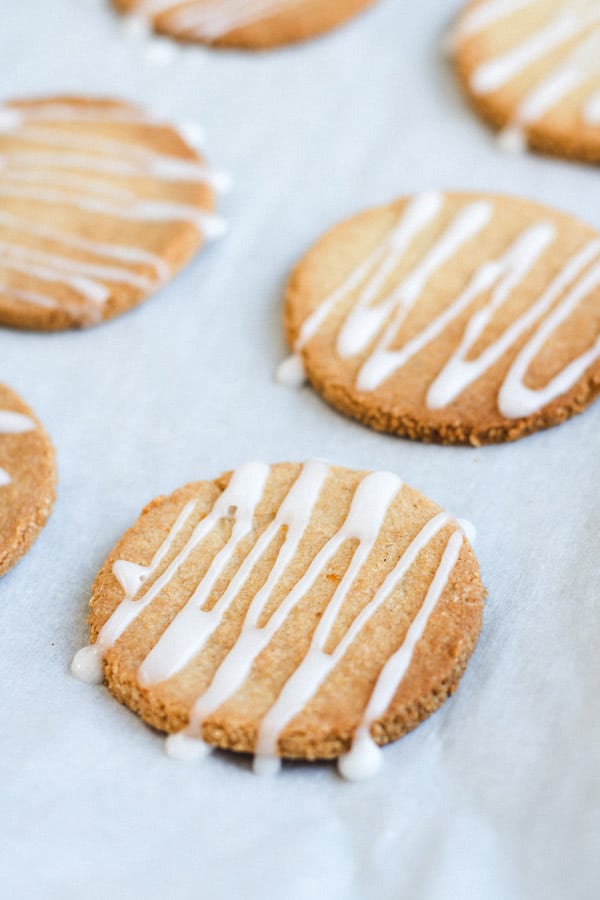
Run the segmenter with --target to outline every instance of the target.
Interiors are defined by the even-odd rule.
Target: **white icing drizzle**
[[[269,468],[264,466],[260,479],[256,477],[253,469],[239,477],[230,496],[222,496],[215,507],[215,516],[220,516],[219,505],[225,508],[232,503],[236,506],[235,521],[230,540],[215,558],[208,571],[185,606],[165,631],[140,668],[140,683],[150,684],[162,681],[177,673],[199,652],[216,629],[257,563],[282,527],[287,527],[286,538],[268,580],[255,598],[249,614],[252,630],[256,630],[256,623],[280,576],[294,556],[311,514],[327,472],[327,465],[316,461],[307,464],[279,510],[277,516],[255,545],[211,612],[203,612],[202,608],[222,571],[229,562],[240,543],[251,531],[255,509],[262,495]],[[286,616],[282,608],[271,620],[278,623]],[[297,595],[297,591],[290,594],[286,602],[289,606]],[[198,714],[196,706],[192,715]]]
[[[471,36],[488,28],[515,13],[542,1],[540,0],[490,0],[481,3],[468,12],[461,20],[455,32],[455,42]]]
[[[499,394],[499,408],[506,417],[528,416],[570,389],[581,377],[589,366],[600,358],[600,336],[589,350],[573,360],[542,389],[534,390],[525,386],[524,380],[530,364],[552,334],[568,317],[582,300],[600,287],[600,261],[594,265],[571,289],[545,320],[541,322],[534,334],[515,359],[504,381]],[[600,240],[592,243],[571,261],[572,268],[579,270],[580,264],[595,258],[600,254]],[[549,306],[549,294],[539,300],[540,308]],[[566,277],[560,287],[567,283]]]
[[[72,127],[107,123],[158,128],[168,125],[135,108],[50,101],[42,104],[20,107],[0,106],[0,197],[9,200],[31,200],[36,206],[55,205],[142,223],[188,221],[208,238],[218,237],[226,230],[223,220],[192,205],[172,200],[157,200],[147,195],[147,180],[164,183],[208,184],[217,190],[227,189],[230,179],[200,163],[154,151],[129,141],[89,134]],[[64,285],[85,303],[79,315],[88,322],[98,321],[111,291],[105,282],[127,284],[146,293],[159,287],[169,276],[169,266],[156,254],[137,247],[92,240],[40,221],[32,221],[15,211],[5,209],[0,212],[0,228],[10,229],[10,242],[0,236],[0,268],[44,282]],[[57,306],[56,298],[39,288],[24,290],[8,278],[1,278],[2,294],[12,299],[49,307]],[[187,122],[179,126],[170,126],[197,144],[201,134]],[[14,244],[14,230],[37,242],[35,247]],[[94,257],[93,261],[72,258],[65,250],[82,251]],[[144,276],[130,266],[148,265],[152,273]],[[116,182],[110,178],[127,179],[127,185]],[[38,241],[55,245],[51,247],[37,245]]]
[[[331,652],[325,651],[348,595],[372,553],[391,506],[404,485],[393,473],[377,472],[365,475],[357,486],[345,521],[316,553],[309,566],[265,622],[263,617],[278,584],[297,554],[330,471],[326,462],[305,462],[272,520],[245,555],[241,548],[253,532],[255,514],[264,494],[271,469],[262,463],[248,463],[233,473],[228,485],[145,593],[139,595],[142,584],[157,572],[188,524],[195,507],[192,500],[182,511],[148,567],[120,559],[112,569],[126,595],[101,630],[95,644],[77,653],[71,670],[84,681],[102,681],[102,657],[137,616],[165,589],[192,553],[220,522],[232,521],[230,533],[186,603],[169,624],[141,665],[137,675],[142,686],[157,684],[180,672],[197,656],[232,607],[256,567],[279,534],[284,537],[270,572],[245,612],[238,637],[217,668],[207,689],[194,703],[186,730],[167,739],[167,752],[178,759],[193,760],[206,755],[211,749],[202,739],[202,727],[207,718],[243,685],[258,657],[345,544],[355,542],[349,564],[316,626],[308,651],[261,722],[255,753],[255,772],[272,775],[279,768],[278,741],[283,730],[316,693],[381,606],[391,597],[424,549],[454,519],[440,511],[422,527],[366,606],[359,612]],[[456,523],[457,529],[452,533],[421,607],[402,644],[383,667],[361,721],[354,746],[364,746],[366,734],[374,747],[369,728],[386,712],[409,666],[414,652],[448,580],[462,546],[465,523]],[[219,579],[238,553],[243,557],[217,602],[210,610],[203,609]],[[362,770],[354,748],[341,768]]]
[[[442,409],[454,401],[466,388],[485,373],[535,324],[538,328],[519,354],[519,375],[515,376],[517,361],[500,387],[498,402],[501,413],[509,419],[531,414],[570,388],[596,359],[596,345],[566,367],[543,391],[524,393],[523,380],[531,363],[555,330],[596,287],[596,268],[586,275],[585,270],[600,253],[600,241],[591,241],[569,258],[542,296],[510,324],[476,359],[469,358],[472,349],[498,312],[522,285],[531,271],[557,239],[556,227],[546,221],[530,226],[518,235],[500,258],[483,263],[473,274],[464,289],[445,309],[402,346],[392,349],[406,315],[424,293],[430,277],[493,220],[492,202],[469,202],[455,217],[413,270],[381,300],[381,292],[412,240],[424,226],[434,221],[443,205],[443,199],[429,194],[410,202],[398,222],[364,262],[359,263],[338,289],[325,299],[305,321],[292,355],[278,370],[279,381],[292,387],[300,384],[303,371],[300,351],[317,333],[337,306],[360,288],[358,296],[341,322],[336,341],[337,354],[343,359],[370,350],[357,373],[356,386],[360,391],[373,391],[400,370],[484,294],[491,294],[486,303],[470,316],[457,347],[427,390],[426,403],[429,409]],[[553,307],[575,281],[575,285],[553,311]]]
[[[22,217],[0,210],[0,225],[12,230],[21,232],[41,239],[85,251],[97,257],[125,264],[129,263],[133,264],[138,263],[154,268],[156,282],[161,283],[167,280],[170,273],[170,269],[160,256],[140,248],[90,240],[54,227],[50,228],[38,223],[34,223]]]
[[[584,118],[587,123],[593,125],[600,125],[600,91],[591,97],[584,109]]]
[[[380,766],[381,750],[375,743],[370,732],[371,725],[383,715],[396,694],[409,667],[417,644],[423,636],[429,620],[456,564],[463,542],[463,535],[456,531],[450,538],[421,608],[413,621],[403,642],[398,651],[389,658],[379,676],[359,727],[356,732],[350,752],[339,759],[338,763],[340,774],[351,780],[358,780],[374,774]]]
[[[36,428],[35,422],[29,417],[23,414],[14,411],[0,410],[0,434],[19,434],[28,432]]]
[[[362,610],[332,653],[326,653],[324,648],[329,640],[338,614],[352,585],[373,548],[377,535],[368,529],[366,534],[355,527],[348,527],[346,538],[353,537],[360,541],[358,549],[316,630],[307,655],[285,685],[277,700],[262,721],[257,743],[256,757],[276,757],[279,737],[285,727],[304,707],[344,656],[352,643],[373,615],[395,590],[420,552],[451,519],[445,513],[441,513],[424,526],[368,605]],[[378,511],[383,522],[388,507],[399,488],[391,479],[384,487],[381,507]],[[382,716],[393,698],[393,693],[381,714]],[[364,519],[364,510],[359,510],[359,518]]]
[[[395,290],[383,305],[389,305],[387,312],[392,313],[390,322],[373,352],[363,365],[358,375],[357,386],[362,390],[372,390],[377,387],[402,364],[396,352],[391,350],[392,343],[406,316],[419,299],[431,276],[489,223],[493,210],[492,204],[486,201],[478,201],[468,205],[458,213],[441,237],[426,254],[423,260]],[[356,353],[366,349],[372,335],[359,334],[360,323],[347,322],[344,327],[354,328]],[[385,316],[382,325],[389,316]]]
[[[203,522],[194,531],[188,553],[184,555],[180,554],[142,598],[136,601],[136,596],[143,583],[153,576],[155,572],[184,528],[196,506],[196,501],[190,501],[185,506],[177,518],[166,539],[156,552],[150,564],[144,567],[137,564],[122,560],[116,562],[113,567],[113,573],[124,591],[124,598],[100,631],[94,644],[83,648],[75,655],[71,668],[72,673],[78,678],[89,683],[101,683],[103,678],[102,665],[102,658],[107,649],[113,645],[123,632],[158,594],[197,543],[204,537],[204,532],[199,536]]]
[[[509,151],[518,152],[527,147],[527,129],[576,91],[600,74],[600,3],[596,0],[573,0],[562,5],[554,16],[521,43],[500,56],[483,62],[473,72],[470,84],[475,94],[487,94],[499,90],[531,66],[552,52],[564,47],[564,60],[540,80],[518,105],[513,119],[499,137],[500,144]],[[493,0],[478,6],[461,20],[454,34],[454,50],[463,41],[533,4],[539,4],[541,0]],[[598,120],[594,114],[594,98],[582,106],[580,113],[584,121],[595,125]],[[580,38],[573,50],[572,42]]]
[[[134,8],[135,15],[151,18],[162,13],[169,13],[169,26],[182,34],[207,40],[214,40],[236,29],[264,19],[297,5],[300,0],[189,0],[183,4],[176,0],[141,0]]]
[[[519,286],[543,253],[556,238],[556,230],[553,225],[543,223],[531,227],[523,232],[499,261],[482,266],[476,273],[463,294],[447,308],[446,321],[450,320],[484,291],[493,288],[488,303],[472,316],[459,344],[429,389],[427,397],[427,406],[432,409],[442,408],[450,403],[497,361],[526,327],[526,322],[522,319],[489,346],[478,358],[467,361],[470,351],[491,321],[495,313],[510,297],[514,288]],[[417,340],[418,348],[431,340],[430,329],[425,329]],[[445,319],[438,319],[439,327],[432,330],[439,332],[445,324]],[[409,343],[403,350],[407,357],[411,352]]]
[[[18,412],[5,410],[0,410],[0,435],[13,435],[26,433],[36,429],[37,425],[30,417]],[[0,487],[10,484],[12,480],[10,474],[0,467]]]
[[[54,298],[35,292],[22,290],[13,288],[8,282],[0,279],[0,291],[2,295],[11,299],[47,308],[56,308],[58,305]]]

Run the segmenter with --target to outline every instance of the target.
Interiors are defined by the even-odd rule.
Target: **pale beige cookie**
[[[435,710],[456,688],[480,632],[484,595],[478,565],[461,524],[391,473],[366,473],[310,462],[303,465],[250,463],[211,482],[198,482],[151,503],[110,554],[96,580],[91,601],[90,625],[92,645],[76,655],[72,671],[84,680],[105,680],[111,692],[150,724],[175,736],[168,743],[175,755],[190,755],[212,746],[255,755],[259,772],[276,766],[277,758],[329,759],[353,752],[340,763],[345,775],[360,778],[377,765],[378,746],[399,738]]]
[[[600,163],[600,0],[473,0],[465,8],[456,25],[450,42],[460,80],[470,101],[482,117],[501,132],[501,142],[508,150],[517,151],[527,146],[546,153],[596,163]]]
[[[4,573],[25,554],[48,519],[55,496],[56,472],[54,453],[50,439],[33,413],[13,391],[0,384],[0,576]]]
[[[375,0],[285,0],[186,0],[112,0],[115,6],[123,12],[146,17],[157,32],[171,36],[183,41],[258,50],[301,41],[336,27],[372,4]]]
[[[574,218],[529,201],[504,196],[427,193],[362,213],[329,231],[302,259],[290,277],[285,304],[287,340],[296,353],[279,367],[278,380],[290,386],[301,385],[304,375],[328,402],[373,428],[427,441],[477,444],[510,440],[561,422],[585,408],[600,392],[600,234]]]
[[[140,303],[176,274],[209,237],[219,232],[223,222],[212,214],[215,203],[214,190],[222,182],[219,174],[211,171],[177,126],[155,119],[136,106],[114,100],[67,97],[54,97],[0,104],[0,323],[28,329],[53,330],[90,325],[115,316]]]

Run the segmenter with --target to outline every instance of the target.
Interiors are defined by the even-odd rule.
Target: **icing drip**
[[[169,26],[179,33],[205,40],[214,40],[238,28],[246,26],[284,11],[299,4],[299,0],[201,0],[197,2],[190,0],[182,4],[177,0],[140,0],[135,9],[135,14],[147,19],[165,13],[169,13]]]
[[[306,375],[302,359],[299,353],[295,353],[282,361],[277,370],[276,379],[279,383],[285,387],[292,388],[299,388],[306,382]]]
[[[71,670],[84,681],[102,680],[102,657],[137,616],[165,589],[192,553],[221,522],[231,521],[230,533],[186,603],[168,625],[137,671],[141,685],[155,685],[182,671],[207,644],[242,591],[256,567],[278,535],[284,537],[269,574],[250,602],[237,638],[216,669],[206,690],[194,701],[186,730],[167,738],[167,752],[176,758],[190,760],[204,757],[211,749],[202,739],[204,721],[244,684],[256,661],[341,548],[349,542],[355,543],[349,565],[317,623],[308,651],[261,722],[256,746],[254,768],[257,774],[272,775],[279,769],[278,742],[283,730],[316,693],[381,606],[393,595],[423,550],[453,520],[447,513],[438,513],[421,528],[367,605],[358,613],[332,651],[327,651],[337,620],[351,590],[372,553],[391,506],[402,489],[402,481],[394,474],[383,472],[367,473],[357,486],[344,522],[315,555],[309,566],[265,622],[263,617],[285,572],[296,557],[330,471],[324,461],[305,462],[272,520],[243,558],[211,610],[203,609],[218,581],[253,530],[255,513],[264,495],[271,467],[254,462],[237,469],[209,512],[190,531],[193,500],[182,511],[148,567],[120,559],[112,568],[125,596],[101,630],[95,644],[77,653]],[[383,667],[356,735],[355,748],[339,765],[346,774],[372,771],[379,756],[368,730],[390,705],[451,573],[463,542],[462,530],[453,531],[422,605],[400,648]],[[157,574],[145,593],[141,588]],[[180,548],[171,555],[177,540]]]
[[[509,419],[531,414],[571,387],[597,357],[595,346],[569,365],[543,391],[524,393],[523,382],[528,368],[553,332],[596,287],[596,266],[587,276],[584,271],[600,253],[600,241],[591,241],[569,259],[541,297],[511,323],[476,359],[469,358],[473,348],[497,313],[507,303],[558,238],[555,226],[545,221],[529,227],[519,234],[500,258],[487,261],[474,272],[463,291],[413,337],[397,348],[397,336],[408,312],[419,302],[432,276],[491,222],[494,210],[491,201],[471,202],[462,208],[412,271],[382,299],[381,292],[415,236],[438,217],[444,199],[430,193],[409,203],[400,220],[363,263],[359,263],[338,289],[320,303],[303,325],[292,356],[281,365],[277,378],[289,386],[300,385],[303,372],[301,350],[316,336],[330,314],[353,293],[358,295],[342,319],[335,345],[341,359],[368,352],[356,376],[357,389],[367,392],[377,390],[387,379],[396,374],[484,295],[489,293],[489,300],[469,317],[457,347],[427,390],[426,401],[428,409],[442,409],[456,400],[466,388],[487,372],[534,324],[538,328],[519,354],[519,377],[515,363],[500,388],[498,399],[499,411]],[[574,281],[575,285],[554,311],[553,307]]]
[[[5,410],[0,410],[0,435],[14,435],[26,433],[36,429],[36,423],[29,417],[23,414],[17,412]],[[0,487],[10,484],[12,480],[10,474],[0,467]]]
[[[471,79],[471,88],[477,94],[483,95],[499,90],[550,53],[564,48],[562,61],[539,81],[520,103],[514,117],[500,137],[501,146],[511,152],[519,152],[527,147],[527,128],[551,111],[576,91],[584,87],[600,74],[600,3],[596,0],[575,0],[564,4],[552,18],[522,42],[501,56],[482,62],[475,70]],[[531,5],[539,4],[541,0],[491,0],[478,6],[464,17],[454,33],[453,42],[454,51],[464,41]],[[598,121],[593,114],[594,100],[584,103],[580,111],[581,117],[592,125]],[[573,50],[573,41],[577,41]]]
[[[191,737],[184,732],[179,732],[168,736],[165,741],[166,752],[171,757],[180,761],[189,762],[195,762],[210,754],[213,748],[198,738]]]
[[[217,191],[228,189],[230,179],[198,162],[164,154],[125,140],[87,134],[84,126],[106,123],[125,126],[134,125],[150,129],[167,127],[165,123],[133,108],[97,105],[81,107],[67,102],[51,102],[19,108],[0,106],[0,197],[10,200],[31,200],[34,204],[71,207],[91,214],[144,223],[178,221],[190,222],[207,238],[216,238],[226,231],[223,220],[192,205],[172,200],[158,200],[147,194],[147,180],[164,184],[208,184]],[[85,304],[84,320],[92,323],[102,318],[102,309],[111,292],[106,282],[125,284],[146,293],[159,287],[170,275],[169,267],[158,255],[137,247],[98,241],[23,217],[6,209],[0,211],[0,268],[44,282],[63,285]],[[0,279],[2,294],[14,300],[56,308],[57,300],[41,286],[25,291],[8,278]],[[179,130],[184,139],[191,137],[194,144],[199,143],[199,130],[184,122]],[[14,244],[14,231],[36,241],[35,247]],[[67,250],[84,252],[94,260],[74,259]],[[146,265],[152,272],[147,276],[130,267]],[[5,237],[1,229],[11,230]]]

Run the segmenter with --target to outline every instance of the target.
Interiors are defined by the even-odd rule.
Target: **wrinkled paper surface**
[[[45,900],[147,898],[387,900],[587,900],[598,896],[600,845],[598,753],[600,726],[598,711],[600,404],[563,426],[508,446],[472,449],[423,446],[374,433],[330,410],[308,389],[292,392],[274,384],[273,373],[284,352],[280,296],[290,266],[325,229],[346,216],[404,193],[436,186],[520,193],[575,213],[600,228],[600,188],[596,169],[541,158],[504,156],[462,100],[438,48],[456,3],[384,1],[329,38],[257,55],[188,48],[163,67],[149,64],[147,48],[126,34],[106,0],[23,0],[4,4],[0,34],[1,91],[5,97],[58,91],[121,95],[148,104],[156,112],[202,123],[210,161],[234,173],[236,189],[221,203],[232,229],[145,306],[104,326],[81,333],[38,335],[0,329],[0,378],[22,394],[44,421],[57,446],[61,482],[55,513],[33,550],[0,584],[1,867],[6,897]],[[417,731],[385,751],[385,767],[372,782],[342,783],[331,766],[288,766],[276,781],[255,778],[244,761],[219,754],[194,767],[165,757],[162,740],[99,687],[84,686],[67,674],[72,655],[86,640],[86,609],[93,577],[112,546],[151,497],[255,458],[272,461],[321,457],[350,466],[390,469],[478,528],[476,548],[489,594],[481,640],[457,695]]]

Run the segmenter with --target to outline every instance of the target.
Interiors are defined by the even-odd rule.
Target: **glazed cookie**
[[[528,146],[546,153],[596,163],[600,162],[600,0],[475,0],[467,5],[450,39],[450,49],[455,58],[457,72],[469,99],[481,116],[500,132],[502,145],[515,152]]]
[[[30,409],[7,387],[0,385],[0,576],[4,573],[25,554],[48,519],[55,496],[56,473],[53,448],[47,435]]]
[[[189,126],[176,127],[151,117],[135,106],[120,101],[65,97],[11,102],[0,107],[0,324],[47,331],[89,325],[108,319],[140,303],[169,279],[195,254],[206,238],[221,232],[223,222],[212,214],[215,189],[222,185],[222,176],[211,171],[186,139],[192,131]]]
[[[193,483],[150,504],[108,557],[96,580],[91,601],[90,627],[93,644],[76,655],[72,672],[87,682],[105,678],[110,691],[151,725],[172,735],[167,744],[176,756],[201,755],[212,746],[255,755],[256,771],[277,770],[280,757],[314,760],[341,757],[340,770],[349,777],[362,777],[378,766],[379,746],[399,738],[434,711],[455,690],[480,633],[484,595],[478,565],[461,524],[391,473],[354,471],[315,461],[303,465],[250,463],[211,482]]]
[[[287,386],[300,385],[305,376],[330,404],[376,429],[427,441],[477,444],[510,440],[561,422],[585,408],[600,391],[600,234],[573,218],[529,201],[502,196],[428,193],[365,212],[334,228],[311,249],[293,272],[287,289],[285,315],[288,340],[295,353],[279,367],[278,379]]]
[[[300,41],[317,35],[333,28],[372,4],[375,0],[268,0],[112,0],[118,10],[144,18],[157,32],[169,35],[183,41],[250,49],[264,49]]]

